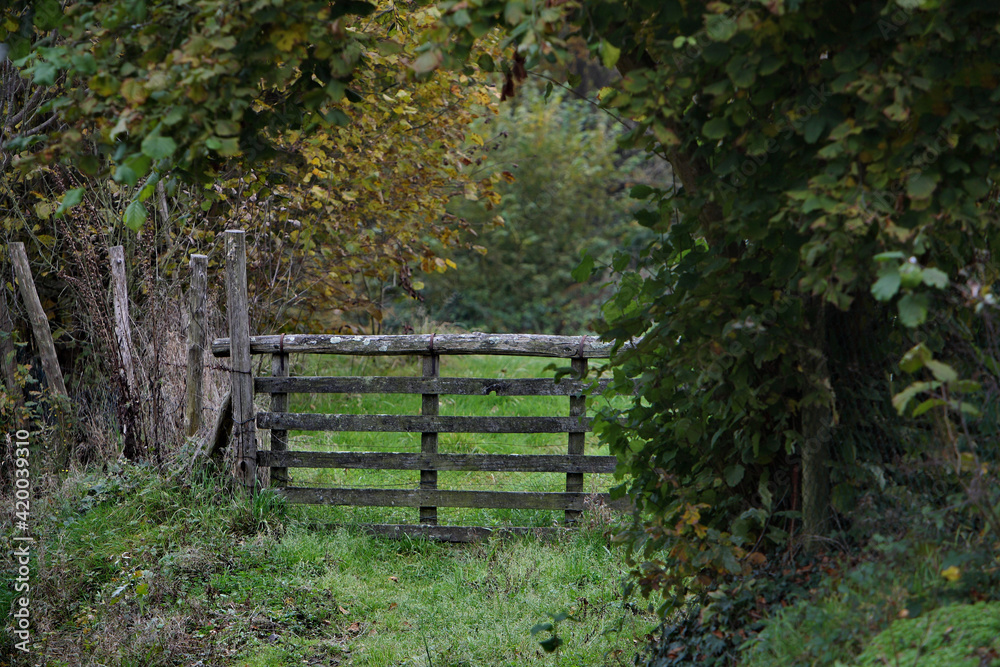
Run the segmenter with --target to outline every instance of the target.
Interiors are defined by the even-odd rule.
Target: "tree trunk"
[[[811,324],[812,336],[817,345],[807,349],[803,367],[813,387],[812,397],[807,397],[802,412],[802,511],[803,531],[806,547],[815,548],[819,542],[818,538],[825,534],[828,526],[830,507],[829,449],[834,420],[834,395],[827,366],[826,307],[825,303],[813,303]]]

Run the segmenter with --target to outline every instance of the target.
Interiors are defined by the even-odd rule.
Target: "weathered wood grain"
[[[257,427],[286,430],[325,431],[440,433],[547,433],[586,432],[590,430],[591,420],[585,417],[501,417],[467,416],[429,416],[365,415],[303,413],[280,413],[266,412],[257,415]]]
[[[21,416],[21,408],[24,402],[24,390],[17,378],[17,359],[13,341],[15,332],[13,321],[8,306],[8,299],[6,286],[0,283],[0,365],[4,378],[4,385],[8,399],[13,401],[14,413],[16,421],[16,427],[20,428],[26,423]]]
[[[288,375],[289,369],[289,355],[285,353],[272,354],[272,376],[281,378]],[[285,452],[287,448],[287,431],[280,429],[271,429],[270,448],[272,452]],[[274,466],[271,470],[270,480],[272,486],[282,487],[288,484],[288,475],[287,468],[282,466]],[[271,398],[271,412],[285,412],[288,407],[288,397],[286,393],[272,393]]]
[[[588,393],[602,393],[609,383],[609,379],[595,382],[580,382],[563,379],[558,383],[548,378],[510,379],[364,376],[318,377],[257,377],[254,381],[255,390],[259,393],[346,393],[367,394],[374,393],[397,394],[426,394],[498,396],[576,396]]]
[[[356,527],[374,536],[391,539],[413,538],[422,538],[435,541],[456,542],[473,542],[494,537],[503,537],[513,535],[533,535],[540,538],[551,539],[567,533],[569,529],[556,527],[529,527],[517,526],[492,528],[477,526],[445,526],[398,524],[357,524]],[[334,530],[345,527],[341,524],[309,524],[310,530]]]
[[[250,348],[250,340],[246,270],[245,232],[236,230],[225,231],[226,243],[226,263],[225,267],[228,317],[230,338],[233,342],[233,352],[231,362],[231,389],[233,413],[233,439],[236,455],[236,475],[246,488],[251,489],[256,487],[256,438],[254,418],[253,389]]]
[[[134,400],[137,384],[135,366],[133,358],[133,345],[131,330],[124,249],[122,245],[109,247],[109,252],[113,307],[115,324],[115,333],[122,370],[125,374],[126,385]]]
[[[400,470],[477,471],[595,473],[613,473],[618,459],[611,456],[558,455],[456,454],[353,452],[259,451],[257,455],[258,465],[263,467],[330,468]]]
[[[208,259],[207,255],[193,254],[190,259],[190,269],[191,275],[188,293],[187,362],[185,416],[187,436],[195,436],[202,424],[203,396],[204,349],[206,339],[207,264]]]
[[[585,433],[571,432],[568,436],[568,454],[574,456],[583,455],[585,450]],[[586,398],[582,396],[570,396],[569,401],[569,417],[584,417],[586,413]],[[583,474],[578,472],[568,472],[566,476],[566,492],[582,492],[584,487]],[[586,377],[588,363],[586,359],[575,358],[570,363],[575,376],[582,379]],[[565,514],[565,523],[569,525],[574,523],[580,518],[580,512],[573,510],[567,510]]]
[[[434,417],[439,416],[439,394],[422,394],[421,416]],[[423,378],[433,379],[438,377],[440,356],[434,354],[423,356],[422,363]],[[433,455],[437,453],[438,443],[438,435],[437,431],[421,432],[421,453],[425,455]],[[437,489],[437,471],[428,467],[420,471],[420,489]],[[429,507],[421,506],[419,512],[420,524],[436,525],[438,520],[436,507]]]
[[[23,304],[28,313],[29,319],[38,348],[42,367],[49,385],[56,394],[68,396],[63,377],[57,358],[48,320],[40,301],[33,280],[24,244],[20,242],[10,242],[8,246]]]
[[[275,490],[292,503],[362,506],[504,508],[513,509],[584,510],[584,500],[591,494],[578,493],[512,492],[437,490],[415,489],[411,490],[385,489],[327,488],[286,487]],[[596,494],[606,499],[607,494]]]
[[[491,334],[478,332],[465,334],[446,334],[434,335],[432,353],[442,355],[474,354],[530,356],[564,358],[609,358],[612,345],[593,336],[565,336],[530,334]],[[323,334],[284,335],[283,343],[279,335],[252,336],[250,349],[252,354],[269,354],[279,351],[279,345],[285,352],[357,355],[431,354],[431,335],[401,335],[351,336]],[[215,357],[229,356],[229,338],[220,338],[213,341],[212,350]]]

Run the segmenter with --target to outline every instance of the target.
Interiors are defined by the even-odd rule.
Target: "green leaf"
[[[907,294],[901,298],[898,304],[898,309],[901,323],[905,326],[912,328],[918,326],[926,321],[929,307],[929,297],[925,294]]]
[[[914,410],[912,414],[913,417],[917,417],[938,406],[947,405],[945,400],[938,398],[930,398],[920,403]]]
[[[833,58],[832,62],[835,70],[840,73],[852,71],[864,64],[868,59],[868,53],[860,50],[850,49],[836,54]]]
[[[411,66],[414,72],[421,74],[430,72],[438,68],[443,61],[443,54],[438,49],[434,49],[425,52],[419,56]]]
[[[879,279],[872,285],[871,290],[872,295],[879,301],[887,301],[893,298],[899,290],[901,282],[901,276],[896,266],[889,266],[881,269]]]
[[[932,358],[932,354],[924,343],[919,343],[906,352],[900,362],[900,369],[908,373],[913,373],[924,367],[925,363]]]
[[[55,217],[60,217],[65,214],[65,212],[81,203],[85,188],[76,188],[67,191],[55,213]]]
[[[132,201],[125,210],[123,218],[125,225],[134,231],[139,231],[148,216],[145,206],[140,201]]]
[[[900,393],[892,397],[892,404],[896,409],[898,414],[902,415],[910,401],[919,394],[925,391],[934,390],[940,387],[942,383],[936,382],[915,382],[910,385]]]
[[[574,280],[581,283],[586,281],[590,276],[594,266],[594,257],[584,249],[582,260],[578,266],[574,268],[571,274]]]
[[[904,253],[900,251],[889,251],[887,252],[883,252],[875,255],[873,259],[877,261],[886,261],[892,259],[904,259],[905,257]]]
[[[482,71],[489,72],[494,72],[496,68],[494,62],[492,58],[489,54],[484,53],[477,59],[477,64]]]
[[[620,57],[621,49],[616,47],[606,40],[602,39],[600,43],[600,53],[603,65],[609,69],[613,69],[616,65]]]
[[[756,79],[756,65],[746,57],[742,55],[738,55],[727,63],[726,71],[735,86],[742,88],[748,88],[752,86]]]
[[[808,144],[813,144],[818,140],[825,127],[825,121],[818,115],[813,115],[806,122],[803,129],[803,137]]]
[[[939,288],[945,288],[949,284],[949,280],[947,274],[940,270],[935,268],[924,268],[922,274],[922,280],[927,286]]]
[[[932,372],[936,380],[947,383],[953,382],[958,380],[958,373],[949,365],[933,359],[930,359],[925,362],[925,366]]]
[[[113,179],[117,182],[125,184],[130,187],[134,187],[138,181],[138,173],[127,164],[124,164],[117,167],[113,175]]]
[[[702,128],[702,132],[705,137],[709,139],[720,139],[726,136],[729,130],[729,125],[727,120],[723,117],[718,117],[710,120],[705,123]]]
[[[47,31],[59,28],[63,21],[63,11],[59,0],[37,0],[34,4],[34,26],[43,31]]]
[[[644,199],[654,192],[653,188],[644,184],[637,184],[630,189],[629,197],[633,199]]]
[[[537,635],[540,632],[551,632],[554,628],[553,624],[549,622],[544,622],[537,624],[531,628],[530,633],[533,636]]]
[[[735,464],[726,468],[724,472],[724,478],[729,487],[736,487],[742,480],[744,476],[745,470],[743,466],[739,464]]]
[[[929,198],[935,189],[937,184],[935,179],[928,175],[924,174],[919,174],[910,178],[907,184],[907,193],[910,198],[915,199],[924,199]]]
[[[538,643],[546,653],[551,653],[553,652],[564,643],[558,635],[554,635],[549,638]]]
[[[737,21],[725,14],[714,14],[706,17],[705,24],[706,32],[711,40],[718,42],[727,42],[738,32],[738,26]]]
[[[981,383],[971,380],[958,380],[949,383],[948,386],[949,391],[955,392],[972,393],[981,391],[982,387]]]
[[[160,136],[157,132],[144,138],[141,145],[142,153],[155,160],[166,158],[171,156],[175,151],[177,147],[176,143],[172,138]]]

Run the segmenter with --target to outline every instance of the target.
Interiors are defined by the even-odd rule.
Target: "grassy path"
[[[55,667],[76,665],[242,667],[301,665],[459,667],[537,664],[567,666],[628,665],[656,620],[621,595],[620,580],[625,570],[623,553],[610,545],[607,514],[585,513],[582,528],[548,541],[529,536],[461,545],[373,538],[352,527],[331,532],[308,529],[312,521],[413,521],[415,516],[395,517],[381,509],[290,507],[267,492],[252,499],[234,492],[228,483],[203,473],[167,475],[149,468],[125,465],[50,478],[33,505],[39,542],[32,565],[33,661]],[[565,437],[535,435],[472,440],[458,436],[442,437],[441,451],[565,452]],[[511,490],[557,490],[564,482],[563,475],[463,473],[441,481],[450,488],[496,488]],[[320,411],[415,412],[411,397],[301,396],[296,408]],[[560,521],[559,513],[459,510],[442,514],[446,523],[551,525]],[[539,360],[492,359],[493,368],[467,359],[443,366],[443,374],[496,377],[536,375],[547,363]],[[304,482],[415,486],[416,475],[390,480],[391,473],[353,471],[370,477],[340,479],[340,470],[304,473]],[[491,399],[498,414],[565,414],[567,399]],[[551,655],[539,647],[547,632],[532,636],[531,629],[562,611],[574,615],[556,628],[564,644]],[[339,436],[338,448],[415,451],[419,443]],[[441,403],[444,414],[476,414],[484,399],[447,399]],[[13,585],[0,589],[0,608],[11,608]],[[0,634],[0,656],[12,654],[11,633]],[[16,571],[10,561],[0,565],[0,579],[12,582]],[[413,374],[404,364],[377,368],[384,373]],[[610,480],[590,475],[591,489],[605,490]],[[299,445],[323,449],[332,443],[302,438]],[[2,538],[12,538],[10,524],[4,525]]]

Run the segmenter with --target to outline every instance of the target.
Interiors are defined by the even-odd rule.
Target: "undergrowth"
[[[530,536],[461,545],[377,539],[356,530],[318,531],[307,528],[308,514],[266,492],[250,498],[204,472],[174,478],[148,467],[122,463],[108,469],[71,473],[40,502],[35,513],[38,542],[32,566],[32,663],[56,666],[95,665],[374,665],[627,665],[655,623],[652,616],[622,598],[623,555],[607,541],[608,525],[597,515],[588,517],[582,530],[547,541]],[[553,609],[567,609],[577,620],[561,628],[565,644],[554,654],[546,654],[529,631]],[[0,655],[13,656],[9,616]],[[11,609],[11,586],[3,586],[0,606]],[[7,559],[1,577],[11,581],[15,567]]]

